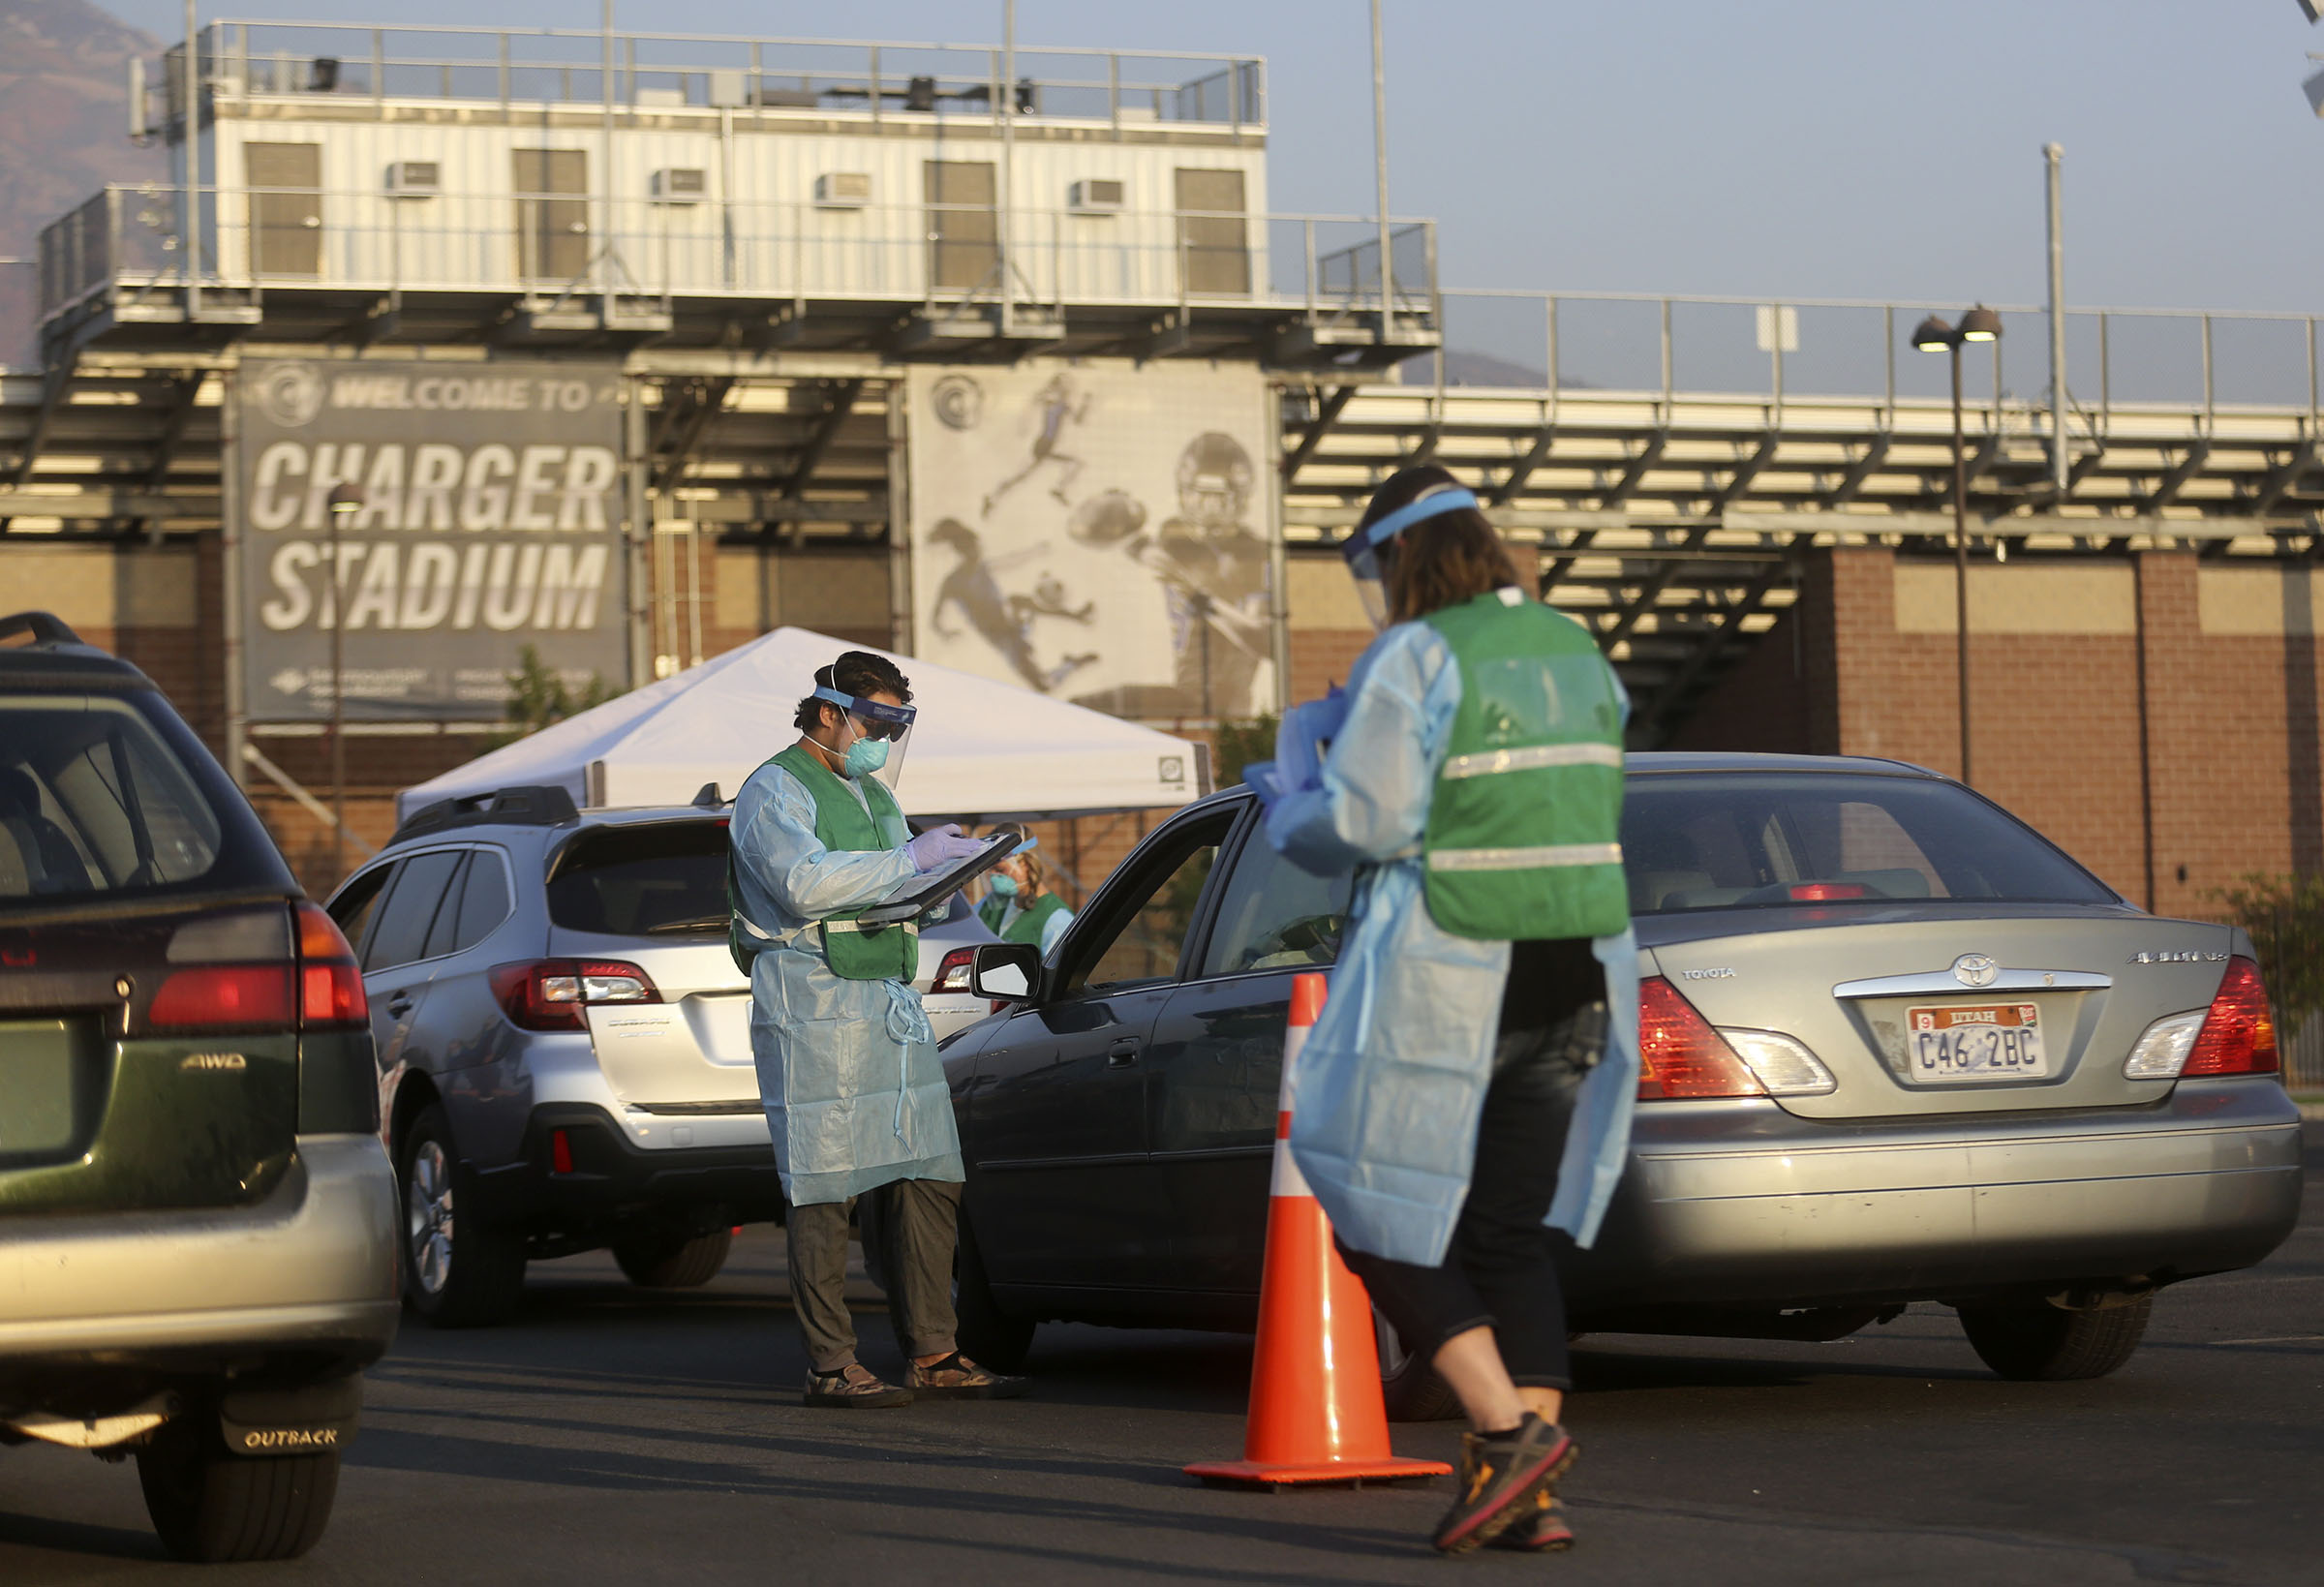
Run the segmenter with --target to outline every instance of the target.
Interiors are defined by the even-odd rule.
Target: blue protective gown
[[[1351,906],[1352,920],[1324,1008],[1294,1071],[1291,1151],[1341,1238],[1354,1248],[1421,1267],[1441,1265],[1467,1193],[1482,1105],[1489,1082],[1511,944],[1454,936],[1437,927],[1424,900],[1422,839],[1463,684],[1450,647],[1430,626],[1415,621],[1387,628],[1360,658],[1350,680],[1348,717],[1323,764],[1321,785],[1289,793],[1269,810],[1268,840],[1296,865],[1322,876],[1362,869]],[[1606,978],[1610,1028],[1605,1054],[1579,1087],[1549,1222],[1589,1246],[1625,1165],[1637,1075],[1637,947],[1631,931],[1593,942]]]
[[[734,804],[730,833],[744,915],[776,940],[756,955],[752,969],[751,1041],[759,1083],[785,1193],[793,1206],[843,1201],[894,1180],[963,1180],[963,1173],[949,1091],[917,991],[901,981],[846,979],[832,973],[813,921],[875,903],[916,871],[911,856],[903,851],[831,851],[816,838],[814,802],[805,785],[781,767],[767,764],[747,779]]]

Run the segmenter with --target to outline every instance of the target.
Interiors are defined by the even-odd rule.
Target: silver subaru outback
[[[728,807],[709,788],[696,806],[578,810],[564,788],[529,785],[432,805],[409,816],[384,850],[343,882],[326,906],[357,953],[371,1006],[386,1141],[401,1183],[406,1303],[433,1326],[484,1326],[504,1320],[518,1304],[528,1263],[609,1246],[631,1282],[656,1289],[699,1286],[721,1270],[736,1225],[780,1219],[784,1204],[749,1044],[750,990],[727,947]],[[919,987],[926,992],[948,961],[963,976],[970,944],[993,936],[956,899],[954,917],[922,931]]]

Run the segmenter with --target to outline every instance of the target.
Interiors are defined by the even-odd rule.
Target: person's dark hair
[[[1480,510],[1460,507],[1409,526],[1379,551],[1391,622],[1407,622],[1502,587],[1524,587],[1503,541]],[[1459,488],[1459,481],[1443,467],[1424,465],[1401,470],[1377,489],[1358,525],[1358,534],[1422,497],[1447,488]]]
[[[894,694],[902,703],[909,704],[913,696],[906,678],[891,659],[874,653],[849,650],[826,667],[818,668],[814,676],[816,685],[850,696],[861,697],[882,692]],[[810,732],[821,724],[821,710],[839,708],[810,694],[799,700],[794,724],[801,732]]]

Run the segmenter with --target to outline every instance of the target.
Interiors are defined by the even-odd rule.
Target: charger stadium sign
[[[247,360],[240,368],[236,450],[248,713],[256,720],[316,719],[330,715],[330,632],[343,626],[345,709],[352,718],[421,720],[503,716],[524,646],[576,687],[594,674],[618,687],[627,668],[621,544],[620,379],[614,366],[543,361],[461,364]],[[342,504],[335,577],[330,547],[334,495]]]

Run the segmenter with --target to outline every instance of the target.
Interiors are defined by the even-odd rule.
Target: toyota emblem
[[[1994,984],[2000,972],[1997,961],[1989,956],[1981,954],[1966,954],[1956,959],[1951,967],[1952,976],[1969,988],[1983,988]]]

